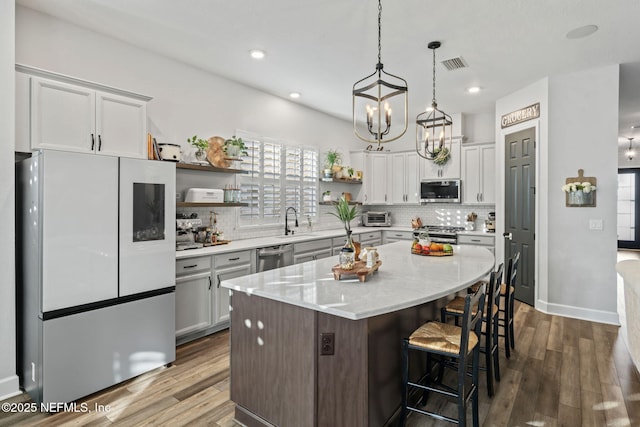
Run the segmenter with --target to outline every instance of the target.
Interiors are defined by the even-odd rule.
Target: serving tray
[[[356,261],[353,270],[345,270],[340,268],[339,264],[332,267],[332,271],[334,276],[334,280],[340,280],[344,278],[349,278],[353,276],[357,276],[360,282],[365,282],[368,276],[376,272],[379,267],[382,263],[379,259],[371,268],[366,268],[366,262],[362,261]]]

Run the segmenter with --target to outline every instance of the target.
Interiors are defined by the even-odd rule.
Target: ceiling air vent
[[[466,63],[462,57],[456,57],[454,58],[448,59],[441,62],[445,67],[448,71],[451,71],[463,68],[467,68],[467,64]]]

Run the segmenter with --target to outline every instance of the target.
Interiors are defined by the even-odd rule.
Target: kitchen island
[[[392,418],[400,406],[401,387],[400,368],[400,342],[422,323],[439,318],[439,309],[452,296],[487,275],[494,267],[494,257],[487,249],[470,246],[454,246],[454,256],[430,257],[410,254],[409,242],[398,242],[378,247],[382,267],[362,284],[357,278],[335,282],[330,268],[336,264],[336,257],[313,261],[222,282],[222,286],[232,290],[231,335],[231,400],[236,403],[236,420],[248,426],[382,426]]]

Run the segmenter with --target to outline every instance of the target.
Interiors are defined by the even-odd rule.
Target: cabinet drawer
[[[404,240],[413,240],[413,232],[411,231],[384,231],[385,239]]]
[[[252,256],[253,251],[249,250],[241,251],[222,254],[216,255],[214,257],[214,264],[216,269],[223,268],[221,267],[243,264],[250,264]]]
[[[376,240],[380,240],[382,237],[382,232],[380,231],[375,231],[377,232],[373,232],[363,233],[359,234],[359,240],[363,242],[368,241]]]
[[[190,274],[197,272],[201,272],[207,270],[211,270],[211,256],[205,256],[201,257],[198,257],[176,260],[176,276],[180,276]]]
[[[459,244],[481,245],[484,246],[494,246],[494,236],[490,236],[468,235],[461,235],[459,234],[457,238],[458,245]]]
[[[297,243],[294,244],[294,254],[303,254],[303,253],[319,251],[325,249],[330,249],[332,246],[332,239],[320,239],[322,240],[317,240],[305,242]]]

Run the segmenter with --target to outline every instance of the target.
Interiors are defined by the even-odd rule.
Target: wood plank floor
[[[484,383],[480,387],[480,415],[483,426],[568,426],[640,426],[640,378],[630,358],[618,327],[543,314],[524,304],[518,304],[515,317],[516,349],[508,361],[505,357],[501,342],[501,381],[496,384],[496,395],[489,400]],[[180,426],[184,425],[237,426],[233,421],[234,404],[229,401],[229,333],[224,331],[178,347],[176,362],[170,367],[156,370],[81,400],[93,408],[94,404],[110,405],[110,412],[38,414],[0,412],[0,426],[58,426],[73,425],[94,426],[115,425],[122,426],[157,425]],[[409,417],[408,425],[414,427],[452,425],[415,414]],[[455,406],[448,402],[430,402],[455,416]],[[23,394],[6,402],[26,402],[29,398]]]

